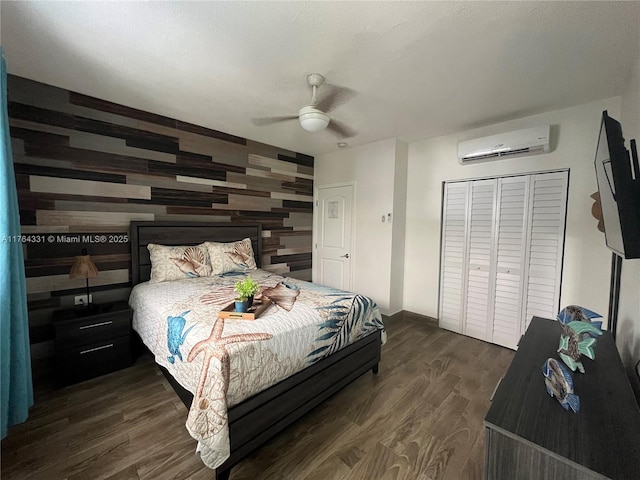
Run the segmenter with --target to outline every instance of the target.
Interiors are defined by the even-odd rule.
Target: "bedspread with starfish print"
[[[186,426],[192,437],[199,441],[201,457],[207,466],[215,468],[222,464],[230,454],[227,417],[227,409],[378,329],[385,331],[378,308],[372,300],[364,296],[281,276],[258,269],[249,272],[138,285],[131,291],[130,304],[134,311],[133,326],[149,350],[153,352],[157,363],[165,367],[182,386],[195,395],[187,420]],[[248,274],[261,285],[257,297],[272,304],[259,318],[252,321],[219,318],[218,313],[234,300],[233,284]]]

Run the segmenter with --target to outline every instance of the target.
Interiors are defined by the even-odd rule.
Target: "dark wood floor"
[[[425,320],[406,315],[401,318],[387,321],[388,343],[383,347],[379,375],[366,374],[279,435],[232,470],[231,480],[373,480],[482,479],[484,438],[482,422],[489,405],[489,399],[499,378],[504,374],[513,356],[512,351],[439,329]],[[195,452],[195,443],[184,427],[187,411],[150,358],[146,356],[137,361],[133,367],[63,389],[49,391],[39,395],[26,423],[12,428],[2,444],[1,474],[3,479],[90,480],[103,479],[212,479],[212,471],[203,466]]]

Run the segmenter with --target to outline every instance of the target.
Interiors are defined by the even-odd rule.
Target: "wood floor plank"
[[[428,424],[423,426],[433,437],[440,438],[446,438],[451,432],[452,423],[461,418],[470,402],[469,399],[464,398],[452,391],[446,398],[439,407],[434,410],[431,416]]]
[[[161,478],[190,479],[202,479],[207,478],[211,479],[212,475],[211,470],[204,466],[199,456],[195,450],[195,443],[193,439],[181,437],[176,441],[167,445],[163,448],[158,450],[152,455],[150,455],[136,462],[137,470],[141,480],[153,480]]]
[[[484,467],[484,439],[483,420],[496,384],[507,369],[515,352],[440,329],[433,323],[413,315],[401,316],[387,322],[388,343],[384,346],[378,375],[367,373],[310,412],[232,469],[230,480],[480,480]],[[213,472],[205,466],[195,451],[196,443],[185,429],[187,411],[149,356],[139,357],[132,367],[62,389],[51,386],[37,390],[35,404],[26,423],[11,428],[8,437],[2,441],[1,469],[4,480],[58,480],[103,479],[116,480],[213,479]]]
[[[139,480],[139,476],[135,465],[129,465],[123,469],[114,473],[111,475],[105,478],[105,480]]]
[[[363,425],[372,418],[372,416],[381,411],[390,410],[395,412],[399,410],[421,392],[433,387],[427,379],[421,375],[412,378],[404,375],[400,373],[389,377],[388,381],[380,382],[374,390],[369,394],[349,404],[344,404],[342,408],[344,415],[348,417],[357,425]]]
[[[342,480],[348,477],[351,471],[348,466],[343,463],[337,455],[331,454],[312,471],[301,480],[325,480],[330,478],[334,480]]]
[[[404,456],[407,460],[414,478],[418,478],[419,473],[427,470],[436,452],[441,450],[442,441],[421,429],[419,429],[410,433],[402,443],[404,445],[401,456]]]
[[[388,430],[385,435],[380,440],[381,443],[394,451],[398,454],[403,454],[409,444],[420,431],[421,435],[426,429],[426,425],[430,423],[434,410],[430,408],[426,408],[423,404],[417,405],[413,403],[405,411],[401,413],[401,419],[395,429]]]
[[[98,446],[86,449],[78,453],[69,455],[56,455],[52,456],[49,452],[48,462],[41,465],[39,469],[29,471],[27,467],[22,467],[19,473],[5,477],[4,466],[3,467],[3,478],[12,478],[24,480],[59,479],[68,479],[76,475],[86,478],[97,479],[98,475],[94,471],[96,464],[100,467],[101,459],[108,458],[125,458],[133,452],[129,448],[129,442],[126,436],[117,436],[113,435],[108,441],[103,443]],[[114,468],[111,473],[118,470],[118,468]]]
[[[125,471],[131,466],[130,457],[136,448],[127,441],[116,448],[107,450],[96,448],[97,453],[83,461],[73,464],[73,474],[64,473],[68,480],[86,480],[89,474],[91,479],[98,480],[102,480],[112,476],[114,472],[120,472]],[[78,458],[75,455],[71,460]]]
[[[484,458],[485,449],[484,436],[482,433],[476,440],[460,473],[460,478],[463,478],[471,480],[481,480],[484,475],[484,462],[480,461]]]
[[[414,474],[411,469],[407,458],[396,455],[393,451],[389,449],[380,443],[376,443],[373,449],[368,452],[357,465],[353,468],[348,478],[351,480],[368,480],[372,479],[389,480],[405,480],[413,478]]]
[[[302,476],[302,472],[312,472],[325,460],[324,450],[327,445],[333,445],[344,432],[351,431],[355,426],[353,422],[345,416],[336,414],[334,410],[317,415],[315,411],[311,413],[310,418],[305,418],[303,422],[298,422],[295,430],[291,432],[291,436],[278,436],[258,455],[268,455],[272,458],[278,458],[269,468],[264,469],[259,461],[254,469],[248,468],[254,476],[248,478],[262,478],[259,476],[279,472],[283,479],[288,476],[295,478]],[[289,449],[293,443],[298,452],[295,456],[281,455]],[[242,471],[242,464],[237,468]]]
[[[46,437],[40,437],[18,448],[15,452],[15,459],[19,461],[19,465],[30,464],[30,470],[46,468],[51,461],[79,454],[91,449],[108,448],[113,439],[114,433],[111,429],[112,424],[118,425],[122,419],[122,413],[109,410],[103,410],[96,413],[82,422],[77,423]],[[5,471],[5,454],[3,450],[3,474]]]
[[[454,426],[450,427],[448,435],[443,438],[439,448],[434,453],[433,460],[425,471],[432,474],[434,478],[443,479],[460,480],[460,473],[476,439],[480,434],[480,427],[476,430],[472,430],[463,415]]]

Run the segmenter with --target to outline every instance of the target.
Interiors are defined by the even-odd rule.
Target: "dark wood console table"
[[[559,359],[556,352],[561,332],[561,325],[555,321],[534,317],[521,341],[511,365],[495,392],[491,406],[485,418],[486,478],[490,480],[565,480],[604,479],[623,480],[640,479],[640,412],[612,336],[607,330],[598,339],[595,349],[596,360],[582,357],[586,374],[573,373],[575,393],[579,395],[581,404],[579,414],[564,410],[555,398],[550,397],[545,389],[542,365],[548,357]]]

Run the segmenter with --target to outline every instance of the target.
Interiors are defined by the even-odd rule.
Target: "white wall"
[[[640,360],[640,259],[634,260],[623,260],[621,280],[621,290],[618,316],[617,337],[617,344],[623,361],[627,366],[631,366]],[[628,140],[634,137],[640,146],[640,57],[632,68],[628,86],[621,99],[621,121],[627,148],[629,148]]]
[[[398,277],[398,272],[402,272],[402,263],[404,259],[401,248],[393,239],[394,228],[404,232],[403,216],[405,192],[400,180],[396,189],[396,157],[404,151],[405,176],[406,178],[406,146],[393,139],[389,139],[316,157],[314,164],[314,181],[315,187],[351,181],[355,182],[355,248],[352,257],[352,263],[354,283],[353,290],[374,299],[384,314],[392,314],[391,307],[394,292],[399,299],[393,301],[394,308],[401,309],[401,285],[399,290],[391,287],[391,279]],[[398,216],[394,212],[394,200],[398,194],[401,199]],[[380,221],[387,213],[392,213],[392,223]],[[318,264],[314,252],[313,266]],[[314,278],[317,282],[317,273],[314,268]]]
[[[606,109],[613,118],[619,118],[621,98],[617,97],[469,131],[409,144],[404,293],[403,309],[409,311],[438,318],[438,308],[441,199],[443,181],[570,168],[569,191],[563,279],[560,305],[578,304],[607,316],[611,253],[605,246],[604,237],[596,228],[597,221],[591,215],[592,200],[590,196],[597,188],[593,164],[600,125],[602,111]],[[552,153],[462,166],[457,161],[457,143],[461,141],[544,124],[552,124]]]
[[[391,260],[390,297],[389,312],[392,314],[403,310],[404,268],[406,221],[406,196],[408,165],[408,145],[400,141],[396,141],[395,171],[394,182],[394,207],[392,225],[392,245]]]

